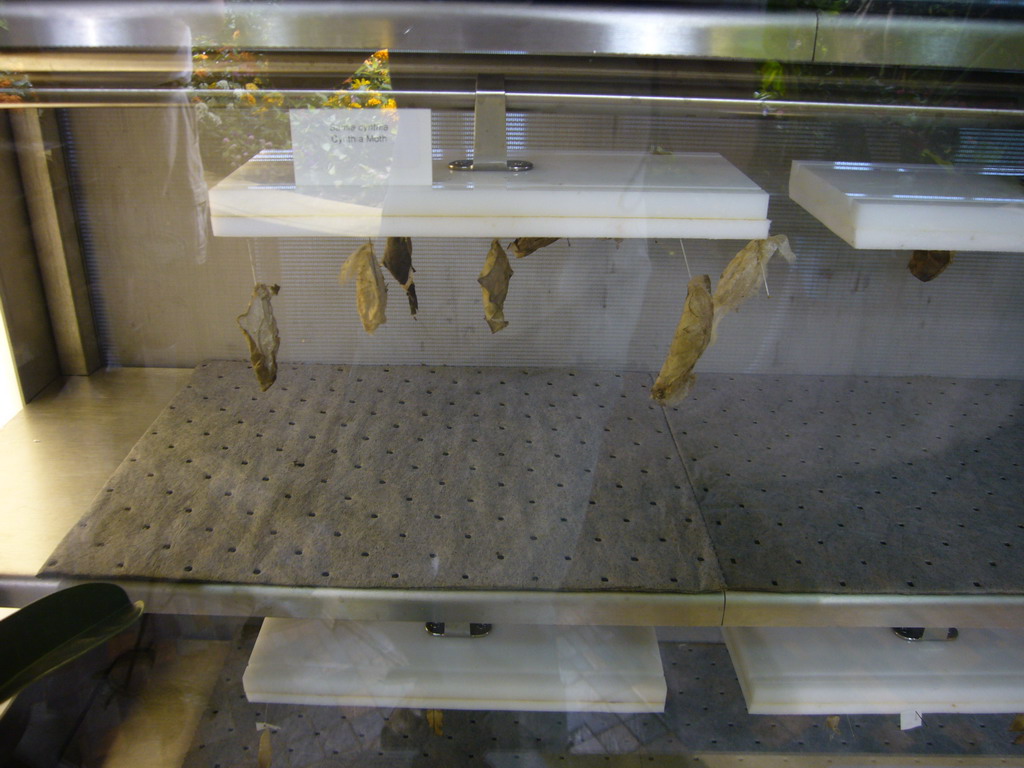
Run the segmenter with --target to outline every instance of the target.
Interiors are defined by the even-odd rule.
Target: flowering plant
[[[388,51],[384,49],[376,52],[364,61],[351,78],[344,81],[342,88],[326,96],[322,95],[309,106],[327,108],[373,108],[394,109],[396,105],[395,100],[388,95],[391,90],[389,59]]]
[[[21,103],[27,101],[32,84],[26,74],[0,70],[0,103]],[[7,30],[7,24],[0,18],[0,30]]]
[[[286,147],[289,139],[287,112],[283,109],[284,95],[269,88],[264,72],[265,66],[255,54],[232,47],[201,45],[193,50],[192,101],[195,105],[200,132],[200,145],[207,167],[226,172],[232,170],[263,149]]]
[[[231,46],[200,45],[193,50],[192,100],[195,105],[200,129],[200,146],[207,168],[227,174],[264,149],[283,149],[291,146],[290,123],[283,93],[273,89],[267,76],[265,63],[256,54]],[[388,52],[383,50],[372,54],[336,92],[315,95],[290,106],[300,108],[373,108],[394,109],[395,101],[386,94],[391,90]],[[240,35],[236,29],[234,39]]]
[[[32,86],[30,80],[26,75],[4,71],[0,71],[0,103],[21,103],[28,100],[30,91]]]

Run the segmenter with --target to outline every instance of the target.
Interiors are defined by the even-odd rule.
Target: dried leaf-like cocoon
[[[750,241],[727,265],[720,278],[714,293],[714,322],[712,330],[712,344],[717,334],[717,326],[724,315],[739,308],[741,304],[759,291],[765,275],[764,270],[773,256],[777,253],[791,263],[796,259],[785,235],[776,235],[766,239]]]
[[[914,250],[908,264],[908,268],[912,275],[922,282],[927,282],[933,279],[943,272],[952,261],[955,254],[951,251],[940,251]]]
[[[278,328],[272,310],[271,297],[279,292],[279,286],[256,283],[246,313],[237,316],[237,323],[243,332],[248,343],[253,369],[262,391],[266,391],[276,380],[277,368],[276,356],[280,343]]]
[[[426,712],[427,723],[436,736],[444,736],[443,723],[443,711],[432,709]]]
[[[841,735],[840,726],[840,717],[837,715],[834,715],[826,717],[826,725],[831,734],[837,736]]]
[[[711,341],[714,306],[710,290],[710,278],[706,275],[699,275],[690,280],[682,314],[678,324],[666,359],[651,391],[651,398],[662,405],[672,405],[686,398],[696,379],[691,371]]]
[[[411,260],[411,237],[387,237],[383,264],[406,292],[409,303],[411,315],[416,315],[418,310],[418,301],[413,276],[414,269]]]
[[[503,308],[508,290],[509,281],[513,273],[506,254],[498,240],[494,238],[486,258],[485,264],[478,278],[478,282],[482,289],[485,318],[493,334],[508,326],[508,322],[504,319]]]
[[[521,258],[531,254],[536,251],[557,241],[560,238],[517,238],[510,244],[510,249],[516,258]]]
[[[368,242],[362,246],[345,261],[339,274],[339,282],[343,285],[352,280],[356,280],[357,307],[364,329],[371,334],[382,324],[386,322],[385,310],[387,297],[382,272],[374,254],[372,243]]]

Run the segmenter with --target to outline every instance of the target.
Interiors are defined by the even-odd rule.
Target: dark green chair
[[[5,753],[16,746],[24,724],[16,717],[3,719],[10,701],[26,687],[119,634],[138,620],[144,611],[142,601],[133,603],[121,587],[106,583],[88,583],[57,591],[0,619],[0,717],[3,721],[0,730],[0,763],[5,762]]]

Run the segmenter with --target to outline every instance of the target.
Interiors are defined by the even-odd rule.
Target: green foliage
[[[773,59],[762,63],[759,69],[761,80],[759,89],[754,93],[757,99],[764,100],[779,99],[785,96],[786,91],[785,72],[783,64]]]
[[[218,46],[200,41],[193,51],[193,76],[190,84],[200,130],[200,145],[205,162],[215,170],[226,172],[238,166],[263,149],[288,146],[288,121],[283,95],[267,87],[263,64],[255,54],[232,47]]]
[[[285,95],[273,88],[267,75],[264,60],[257,54],[232,46],[216,45],[209,41],[200,41],[193,51],[193,75],[189,84],[200,130],[200,145],[205,165],[212,170],[224,173],[231,171],[262,150],[288,148],[291,142],[289,108],[322,108],[333,109],[394,108],[395,102],[385,94],[391,89],[387,51],[378,51],[367,58],[337,91],[314,94],[300,100],[291,98],[286,105]]]
[[[0,70],[0,103],[20,103],[30,100],[32,85],[28,77],[21,73],[10,72]]]

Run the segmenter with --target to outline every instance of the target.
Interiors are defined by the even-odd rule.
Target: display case
[[[99,764],[236,765],[774,764],[1022,764],[1024,609],[1024,303],[1024,7],[1003,2],[471,3],[8,3],[0,7],[0,287],[14,388],[24,405],[0,431],[7,495],[0,541],[0,605],[13,610],[79,582],[113,582],[145,605],[143,625],[11,701],[12,756]]]

